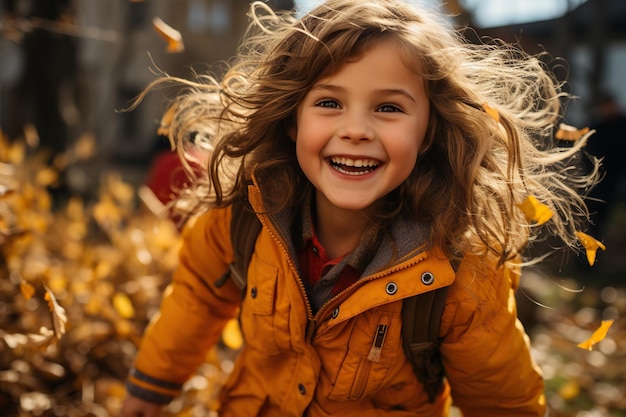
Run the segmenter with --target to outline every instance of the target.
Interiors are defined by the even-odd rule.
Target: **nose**
[[[374,130],[372,126],[372,122],[367,112],[368,111],[355,110],[351,111],[347,111],[342,119],[338,135],[341,139],[360,142],[363,141],[371,141],[374,137]]]

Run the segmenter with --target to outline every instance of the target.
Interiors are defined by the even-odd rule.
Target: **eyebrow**
[[[375,90],[375,93],[379,94],[388,95],[400,95],[406,97],[414,103],[416,103],[415,98],[407,91],[403,89],[399,88],[397,89],[391,88],[389,89],[385,89]],[[312,87],[310,91],[321,90],[325,90],[341,92],[345,91],[345,88],[334,84],[319,84],[313,87]]]

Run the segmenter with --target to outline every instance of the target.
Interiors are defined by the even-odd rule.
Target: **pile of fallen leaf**
[[[135,189],[113,173],[102,178],[98,197],[89,202],[74,196],[58,204],[50,195],[68,164],[90,157],[94,149],[92,139],[87,136],[78,141],[77,145],[50,163],[30,145],[27,137],[11,142],[0,131],[0,408],[2,416],[116,416],[124,394],[124,382],[144,328],[158,309],[162,292],[176,263],[180,240],[178,231],[171,221],[159,218],[138,205]],[[232,365],[231,350],[222,348],[211,353],[197,375],[185,387],[184,395],[168,408],[170,415],[205,415],[209,407],[215,408],[215,394]],[[235,347],[239,344],[237,332],[229,332],[224,339]]]
[[[582,287],[576,280],[548,276],[531,270],[522,277],[523,285],[534,292],[533,300],[536,304],[536,323],[530,331],[533,354],[542,370],[546,383],[547,401],[554,417],[626,417],[626,336],[626,286]]]
[[[169,281],[177,260],[180,237],[174,224],[142,208],[135,189],[114,174],[104,175],[96,198],[86,201],[76,195],[57,203],[50,193],[69,165],[92,157],[95,151],[92,137],[86,136],[64,154],[50,161],[36,151],[35,140],[28,136],[11,142],[0,133],[0,408],[2,416],[93,416],[100,417],[117,416],[124,394],[124,382],[145,326],[158,310],[162,292]],[[544,372],[547,386],[547,401],[556,416],[626,416],[626,327],[621,319],[626,312],[626,291],[622,288],[586,289],[581,292],[563,291],[566,286],[546,277],[539,279],[528,273],[522,280],[545,307],[538,307],[537,324],[531,329],[533,352]],[[236,350],[242,344],[235,321],[225,331],[222,344],[208,355],[206,362],[185,386],[182,395],[167,407],[165,416],[216,416],[216,395],[231,369]]]

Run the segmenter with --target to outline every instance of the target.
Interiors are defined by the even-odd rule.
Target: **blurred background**
[[[112,415],[139,335],[154,311],[173,264],[148,267],[150,259],[168,260],[162,254],[177,234],[166,226],[141,223],[137,210],[137,189],[150,180],[156,160],[170,149],[166,139],[156,133],[166,105],[164,92],[152,92],[134,112],[122,111],[159,72],[185,77],[210,71],[218,73],[233,55],[248,23],[249,0],[0,0],[0,179],[0,203],[7,204],[5,194],[20,193],[20,203],[0,210],[0,243],[4,251],[2,260],[7,278],[0,276],[0,393],[0,415]],[[520,316],[531,332],[535,354],[545,372],[556,416],[625,416],[626,335],[622,318],[626,310],[626,68],[626,1],[622,0],[406,0],[439,10],[473,42],[492,37],[515,43],[530,53],[548,52],[547,61],[560,79],[567,79],[566,90],[576,98],[567,104],[564,122],[579,128],[587,126],[597,131],[586,148],[589,153],[604,158],[604,180],[592,196],[605,202],[590,202],[594,223],[590,232],[607,247],[598,251],[596,264],[591,268],[584,254],[562,253],[526,271],[519,298]],[[81,355],[43,356],[63,369],[37,366],[42,357],[15,353],[18,343],[7,334],[25,333],[36,325],[41,303],[14,304],[23,281],[44,281],[74,318],[100,330],[64,338],[71,349]],[[586,337],[602,320],[615,319],[612,333],[594,353],[576,349],[574,341]],[[168,52],[166,42],[152,27],[156,16],[181,33],[185,48],[177,53]],[[305,12],[320,1],[267,0],[272,9]],[[26,228],[46,243],[46,250],[18,239]],[[87,394],[86,381],[105,381],[107,404],[98,400],[98,383]],[[67,211],[55,218],[77,196],[90,215]],[[221,353],[215,368],[227,374],[229,358]],[[45,177],[47,165],[57,167],[54,179]],[[215,370],[202,375],[208,381],[219,379]],[[51,193],[51,203],[41,202],[39,193]],[[177,412],[194,408],[178,402]],[[213,391],[204,384],[193,392]],[[20,228],[9,225],[9,218],[21,223]],[[44,374],[45,384],[31,377]],[[125,298],[133,312],[118,301]],[[44,224],[35,234],[32,224]],[[21,144],[28,148],[17,156]]]

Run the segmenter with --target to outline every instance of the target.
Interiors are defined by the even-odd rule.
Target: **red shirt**
[[[304,246],[298,253],[298,258],[305,283],[311,288],[320,281],[321,277],[342,260],[344,256],[333,259],[329,259],[326,251],[313,230],[313,236],[306,239]],[[350,265],[346,265],[340,274],[332,289],[332,296],[337,294],[358,280],[360,276],[360,272]]]

